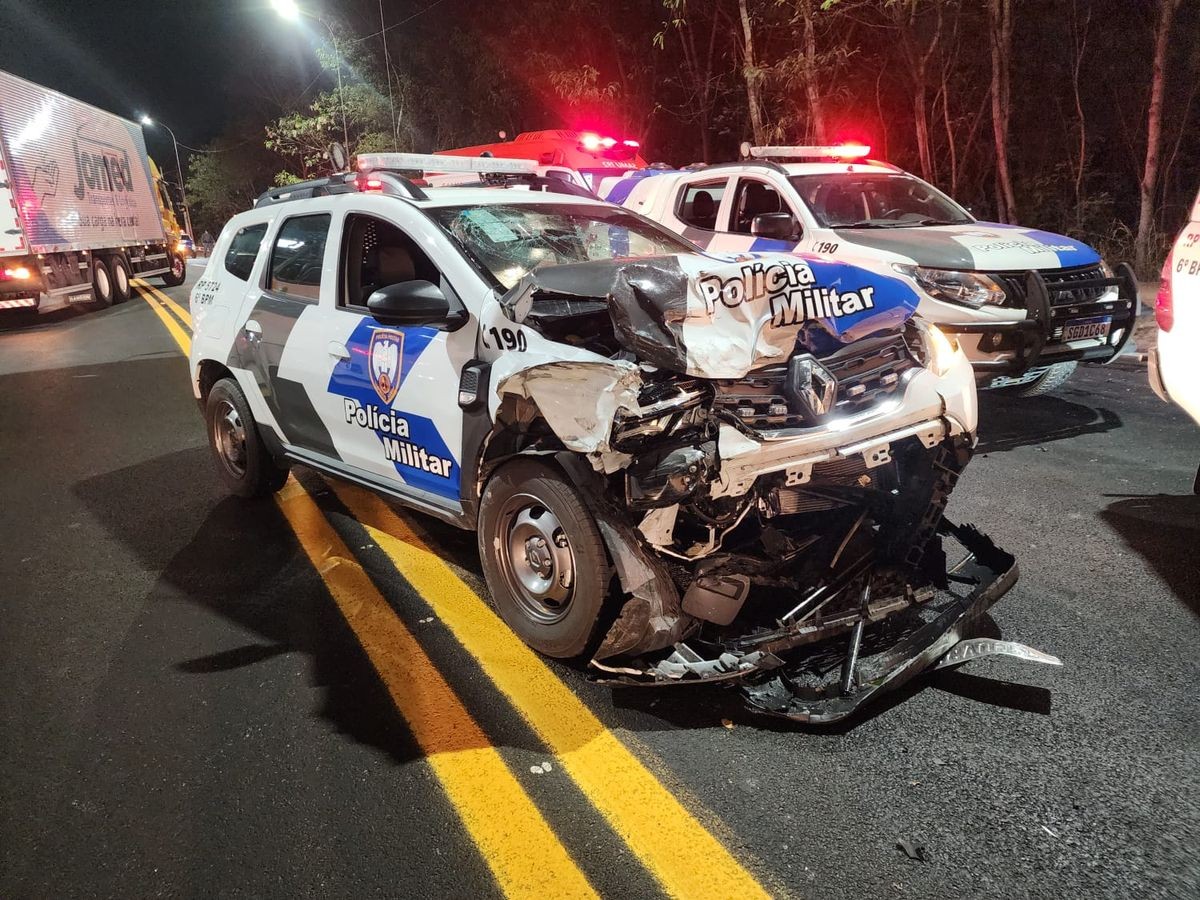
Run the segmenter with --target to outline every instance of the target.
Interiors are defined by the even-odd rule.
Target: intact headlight
[[[892,269],[914,279],[923,290],[935,299],[976,308],[986,305],[1002,305],[1006,298],[1005,290],[993,279],[982,273],[928,268],[915,265],[895,263]]]

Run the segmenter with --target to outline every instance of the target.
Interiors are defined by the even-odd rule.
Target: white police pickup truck
[[[653,684],[740,682],[754,708],[802,720],[842,719],[874,694],[929,667],[997,653],[1054,661],[1015,643],[969,639],[978,619],[1017,579],[1015,560],[978,532],[948,523],[941,513],[974,445],[977,411],[970,363],[953,341],[913,317],[918,292],[899,274],[783,255],[739,259],[704,255],[667,230],[625,209],[577,195],[577,187],[539,176],[532,161],[465,158],[453,163],[484,175],[491,187],[420,188],[399,172],[447,168],[447,156],[360,155],[357,173],[271,190],[227,224],[193,293],[192,384],[206,421],[217,472],[234,494],[254,497],[280,488],[289,465],[301,462],[476,533],[491,600],[507,623],[531,646],[556,657],[588,654],[601,679]],[[966,551],[946,562],[952,540]]]
[[[867,147],[745,147],[745,160],[671,171],[645,169],[601,182],[600,197],[651,217],[707,250],[721,252],[795,252],[830,257],[857,264],[889,266],[921,292],[920,316],[957,338],[973,364],[981,387],[1005,387],[1023,395],[1041,394],[1064,383],[1080,361],[1105,362],[1115,358],[1129,338],[1138,311],[1137,282],[1131,269],[1123,264],[1114,272],[1093,249],[1073,239],[1032,229],[977,221],[968,211],[929,184],[890,164],[866,159]]]

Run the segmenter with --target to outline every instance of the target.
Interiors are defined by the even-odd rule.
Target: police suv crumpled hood
[[[983,222],[963,225],[833,229],[838,238],[850,244],[894,254],[897,261],[939,269],[971,271],[1019,271],[1066,268],[1100,263],[1100,255],[1087,245],[1065,236],[1023,227]]]
[[[710,257],[697,254],[583,263],[545,268],[530,273],[499,300],[506,311],[517,322],[542,315],[569,316],[571,310],[605,305],[617,342],[643,362],[688,376],[715,379],[736,379],[759,367],[788,359],[799,344],[818,355],[877,332],[899,328],[916,310],[920,297],[904,280],[855,265],[779,254],[740,259]]]

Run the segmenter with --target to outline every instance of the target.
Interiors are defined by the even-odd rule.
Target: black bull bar
[[[1119,355],[1129,340],[1141,308],[1136,275],[1128,263],[1119,263],[1113,276],[1074,280],[1052,290],[1075,291],[1115,287],[1119,289],[1117,299],[1053,304],[1050,297],[1052,289],[1038,270],[1030,270],[1025,275],[1024,286],[1026,319],[1018,322],[992,322],[938,323],[938,327],[949,334],[1000,335],[1004,345],[992,349],[1012,351],[1015,355],[1010,359],[974,360],[972,365],[976,372],[1016,376],[1038,366],[1071,361],[1109,363]],[[1112,324],[1107,342],[1091,347],[1073,348],[1066,344],[1053,342],[1055,329],[1063,326],[1070,320],[1103,315],[1112,315]]]

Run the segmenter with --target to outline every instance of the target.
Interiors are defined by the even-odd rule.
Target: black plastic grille
[[[1100,265],[1051,270],[1041,270],[1040,274],[1046,284],[1051,306],[1075,305],[1094,302],[1101,299],[1110,288],[1104,287],[1072,287],[1074,283],[1106,277]],[[1026,272],[998,272],[986,273],[1000,283],[1006,294],[1005,306],[1024,309],[1026,301]]]
[[[905,372],[919,367],[909,352],[903,336],[887,336],[883,338],[861,340],[833,354],[819,358],[820,363],[835,376],[838,384],[835,406],[825,418],[855,414],[869,409],[901,388]],[[784,388],[787,372],[787,365],[779,365],[755,371],[742,380],[716,382],[716,408],[738,417],[747,426],[757,429],[803,428],[817,425],[819,421],[790,406]]]

